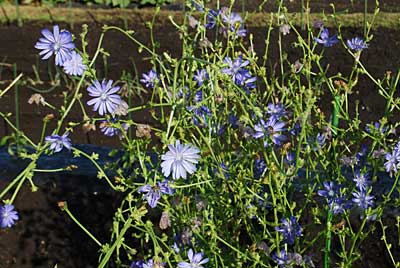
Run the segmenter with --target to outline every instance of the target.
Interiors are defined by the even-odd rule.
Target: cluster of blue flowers
[[[83,62],[82,56],[77,52],[76,47],[72,40],[72,34],[66,30],[60,30],[58,25],[54,25],[52,33],[47,29],[42,30],[43,37],[35,44],[35,48],[41,50],[40,54],[44,60],[50,58],[53,54],[55,57],[55,64],[59,66],[63,66],[65,72],[70,75],[79,76],[83,75],[87,67]],[[118,93],[121,87],[113,86],[113,80],[102,79],[102,83],[95,79],[92,85],[87,88],[90,97],[94,97],[86,103],[90,106],[93,106],[93,111],[97,112],[102,116],[107,114],[111,114],[113,118],[109,121],[116,122],[115,111],[125,104],[120,95]],[[56,153],[61,151],[64,147],[71,150],[71,141],[68,137],[68,132],[63,135],[54,134],[46,137],[45,141],[50,144],[50,150]],[[108,127],[102,122],[101,130],[105,135],[110,136],[116,135],[121,136],[121,130],[112,127]],[[128,124],[122,124],[122,129],[126,131]],[[151,75],[147,79],[151,79]]]
[[[322,45],[325,47],[331,47],[339,42],[337,35],[329,36],[329,30],[326,28],[322,26],[322,29],[320,33],[319,37],[314,37],[314,39],[317,43]],[[349,48],[355,52],[360,52],[368,47],[364,40],[358,37],[354,37],[354,38],[347,40],[346,43]]]
[[[256,86],[255,81],[256,83],[257,78],[252,76],[249,70],[248,71],[245,67],[249,65],[251,63],[247,60],[244,61],[242,55],[239,55],[238,58],[232,61],[233,60],[229,57],[224,58],[224,63],[228,66],[221,70],[222,73],[228,75],[232,78],[232,80],[236,85],[241,87],[247,91],[245,92],[250,92],[250,90],[255,88]]]
[[[247,30],[245,29],[242,17],[238,13],[232,12],[227,7],[223,7],[219,10],[214,10],[210,9],[206,15],[206,22],[205,27],[208,29],[213,29],[217,24],[220,17],[221,19],[221,30],[226,36],[230,32],[235,33],[236,36],[241,37],[245,37],[247,34]],[[203,7],[201,10],[204,11]]]
[[[286,135],[281,134],[287,130],[285,121],[281,121],[281,118],[286,117],[287,113],[283,105],[279,103],[275,105],[276,104],[269,103],[267,110],[267,114],[269,117],[267,121],[260,119],[258,123],[254,127],[255,132],[253,135],[254,138],[259,139],[264,139],[264,147],[267,147],[270,143],[271,140],[274,145],[281,146],[287,139]]]
[[[75,45],[72,40],[72,35],[69,31],[65,30],[60,30],[58,24],[53,27],[53,32],[51,32],[47,29],[43,29],[42,32],[43,37],[35,44],[35,48],[41,50],[40,54],[44,60],[49,59],[53,54],[55,57],[55,64],[59,66],[63,66],[66,73],[70,75],[82,75],[86,69],[86,67],[83,63],[83,59],[79,54],[74,51]]]

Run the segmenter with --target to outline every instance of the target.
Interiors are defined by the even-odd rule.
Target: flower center
[[[100,98],[102,101],[106,101],[107,99],[107,94],[108,93],[104,92],[100,95]]]
[[[4,212],[2,215],[2,218],[5,219],[9,217],[9,216],[8,212]]]
[[[182,161],[183,159],[183,154],[181,153],[177,153],[176,156],[176,160],[178,161]]]
[[[60,46],[59,42],[55,42],[53,46],[54,51],[57,53],[59,52],[61,46]]]

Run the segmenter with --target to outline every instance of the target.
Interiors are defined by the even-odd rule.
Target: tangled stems
[[[106,266],[114,251],[117,246],[121,245],[124,240],[124,235],[131,225],[133,218],[134,217],[129,217],[124,224],[124,225],[121,231],[118,235],[116,240],[111,247],[107,250],[106,255],[102,258],[98,268],[102,268]]]
[[[76,156],[82,155],[92,162],[96,167],[99,172],[98,175],[98,179],[105,178],[107,182],[112,189],[116,191],[124,191],[124,189],[120,187],[116,186],[115,187],[103,169],[95,160],[95,159],[94,155],[91,156],[84,152],[80,150],[75,147],[72,147],[72,150]]]

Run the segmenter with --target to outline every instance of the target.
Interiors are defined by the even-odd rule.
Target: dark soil
[[[59,267],[73,268],[80,267],[84,268],[97,267],[99,252],[99,247],[70,219],[68,215],[59,209],[57,202],[67,200],[69,208],[76,218],[94,234],[99,241],[106,243],[110,238],[110,233],[114,212],[119,205],[119,198],[115,193],[107,192],[107,185],[103,186],[103,191],[98,191],[99,185],[103,185],[96,179],[85,176],[62,175],[46,176],[40,175],[35,177],[35,181],[40,189],[36,192],[32,193],[28,183],[23,186],[14,204],[18,209],[20,220],[12,229],[0,229],[0,268],[53,268],[57,263]],[[3,175],[0,181],[0,189],[4,188],[9,181],[9,174]]]

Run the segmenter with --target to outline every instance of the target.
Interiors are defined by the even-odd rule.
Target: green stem
[[[124,239],[124,235],[131,225],[133,218],[134,217],[129,217],[125,223],[123,228],[119,234],[116,240],[110,249],[109,249],[99,265],[98,268],[102,268],[106,266],[112,254],[116,247],[122,243]]]
[[[63,207],[61,209],[66,212],[71,219],[89,236],[99,247],[102,247],[102,244],[86,229],[74,216],[69,210],[66,202],[64,202]]]
[[[331,241],[332,235],[331,231],[332,223],[332,216],[333,216],[331,208],[328,208],[327,219],[326,237],[325,241],[325,245],[324,264],[324,268],[329,268],[330,266],[330,261],[331,245]]]

